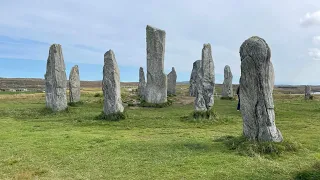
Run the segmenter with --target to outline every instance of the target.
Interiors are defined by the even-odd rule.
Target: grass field
[[[235,151],[228,149],[223,142],[219,142],[214,140],[226,136],[240,136],[242,131],[242,121],[240,113],[236,111],[237,101],[222,100],[216,99],[214,108],[220,118],[216,121],[185,121],[182,117],[193,113],[192,98],[185,96],[187,90],[179,88],[179,94],[175,99],[173,106],[159,109],[134,107],[128,108],[129,118],[115,122],[95,120],[102,110],[102,97],[94,97],[95,90],[84,91],[82,97],[83,105],[76,107],[69,107],[68,111],[55,114],[51,113],[45,109],[45,99],[43,93],[31,94],[0,94],[0,179],[123,179],[262,179],[295,179],[302,174],[305,179],[312,173],[316,175],[320,173],[320,101],[318,96],[312,101],[306,101],[300,96],[275,94],[276,124],[281,131],[285,139],[301,144],[301,149],[296,152],[285,153],[278,157],[262,156],[251,157],[240,155]]]

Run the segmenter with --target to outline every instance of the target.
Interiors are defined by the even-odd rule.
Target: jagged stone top
[[[226,65],[224,69],[225,70],[230,71],[230,69],[231,69],[229,65]]]
[[[241,60],[248,56],[249,56],[254,59],[254,60],[259,59],[262,57],[268,61],[271,57],[271,51],[268,45],[264,39],[257,36],[253,36],[251,37],[245,41],[243,43],[240,48],[240,54]]]
[[[172,66],[172,71],[175,72],[175,68],[173,67]]]
[[[209,43],[205,43],[204,45],[203,43],[203,48],[210,48],[211,50],[211,44]]]
[[[165,30],[163,30],[158,28],[152,27],[154,26],[147,25],[146,29],[149,30],[157,31],[161,31],[161,32],[165,33]]]
[[[113,50],[110,49],[110,50],[105,53],[104,56],[105,61],[109,59],[115,60],[115,55],[113,51]]]

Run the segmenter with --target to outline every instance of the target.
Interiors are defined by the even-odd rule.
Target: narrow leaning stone
[[[47,65],[45,77],[45,81],[46,87],[45,86],[46,98],[46,107],[50,109],[55,112],[65,110],[67,107],[67,95],[66,97],[67,81],[66,76],[64,59],[63,57],[61,45],[57,44],[54,44],[50,46],[49,55],[47,61]]]
[[[246,40],[240,47],[241,67],[240,90],[240,108],[243,120],[243,132],[245,137],[250,140],[259,141],[268,141],[279,142],[283,140],[281,133],[276,127],[275,122],[275,116],[273,99],[274,75],[274,71],[272,63],[270,59],[271,57],[271,51],[264,39],[255,36]]]
[[[233,93],[232,82],[233,76],[231,71],[230,66],[226,65],[224,69],[224,79],[223,84],[222,97],[227,97],[231,98],[233,97]]]
[[[202,91],[206,106],[207,110],[209,110],[213,107],[214,103],[214,93],[215,81],[214,68],[214,64],[212,56],[211,45],[209,44],[204,44],[202,51],[202,76],[202,84],[203,88]]]
[[[167,82],[168,86],[167,93],[169,95],[176,95],[176,85],[177,75],[174,67],[172,67],[172,71],[167,75],[168,84]]]
[[[305,98],[306,100],[310,100],[311,98],[311,86],[305,86]]]
[[[214,68],[214,64],[212,56],[211,48],[211,44],[205,44],[203,45],[202,54],[201,67],[199,75],[199,81],[196,82],[196,90],[195,107],[195,111],[204,111],[211,110],[214,104],[214,89],[215,83]]]
[[[145,96],[145,91],[146,85],[144,71],[142,67],[140,67],[139,72],[139,77],[138,92],[139,95],[143,100]]]
[[[148,25],[146,28],[147,55],[147,81],[145,97],[146,102],[151,103],[163,103],[167,102],[167,78],[164,72],[164,65],[165,43],[165,38],[166,34],[165,31],[152,27]]]
[[[190,83],[189,92],[190,96],[195,97],[196,97],[197,91],[197,86],[198,82],[202,79],[198,78],[202,75],[200,75],[201,71],[201,60],[198,60],[193,63],[193,67],[192,72],[190,78]]]
[[[103,76],[102,87],[103,92],[104,96],[104,106],[103,110],[105,115],[109,115],[114,113],[123,112],[124,109],[122,103],[121,97],[120,80],[120,74],[119,70],[114,53],[111,49],[105,53],[104,58]]]
[[[79,102],[80,100],[80,81],[79,70],[78,65],[74,65],[76,66],[72,67],[69,77],[69,94],[70,102]]]

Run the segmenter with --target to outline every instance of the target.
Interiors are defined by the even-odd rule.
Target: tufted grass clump
[[[96,93],[95,92],[94,97],[103,97],[103,94],[101,93]]]
[[[310,168],[300,172],[296,175],[295,180],[313,180],[320,179],[320,161],[318,162],[317,162]]]
[[[144,100],[141,100],[140,105],[142,107],[157,108],[162,108],[171,106],[173,104],[173,100],[169,99],[168,98],[167,102],[163,103],[149,103]]]
[[[245,138],[247,137],[241,136],[237,137],[231,136],[225,136],[219,138],[214,141],[219,142],[223,142],[229,150],[235,150],[238,154],[251,157],[268,155],[274,157],[280,156],[282,154],[286,152],[295,152],[299,150],[301,146],[301,145],[295,142],[286,141],[280,142],[264,142],[250,141]]]
[[[208,119],[210,120],[217,119],[218,115],[217,117],[217,114],[214,109],[210,109],[212,110],[202,111],[194,111],[191,116],[194,119]]]
[[[105,112],[101,112],[100,115],[97,116],[96,119],[99,120],[116,121],[123,120],[127,118],[128,116],[127,111],[126,113],[126,109],[125,111],[121,112],[114,113],[106,115],[106,114],[103,113]]]
[[[74,107],[78,107],[83,105],[85,103],[83,101],[79,101],[77,102],[70,102],[69,101],[68,106]]]
[[[233,97],[222,97],[219,99],[224,100],[237,100]]]

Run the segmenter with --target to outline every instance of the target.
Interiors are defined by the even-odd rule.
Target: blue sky
[[[216,0],[163,0],[159,1],[141,0],[134,1],[130,0],[93,0],[89,1],[67,0],[44,1],[40,0],[0,1],[0,32],[0,77],[22,77],[43,78],[47,58],[50,45],[54,43],[61,44],[68,73],[73,65],[79,64],[81,80],[100,80],[102,76],[103,54],[110,49],[114,50],[120,70],[121,81],[138,81],[139,67],[146,67],[146,48],[145,29],[147,24],[165,30],[166,36],[165,72],[169,73],[173,65],[178,73],[178,81],[189,81],[193,61],[200,59],[203,43],[210,43],[215,64],[216,82],[220,84],[223,80],[223,70],[225,65],[229,65],[234,75],[234,82],[237,83],[240,73],[240,65],[239,48],[243,41],[252,36],[256,35],[265,39],[271,48],[272,58],[276,75],[276,84],[320,84],[320,0],[269,0],[265,1],[247,0],[243,1],[235,0],[220,1]]]

